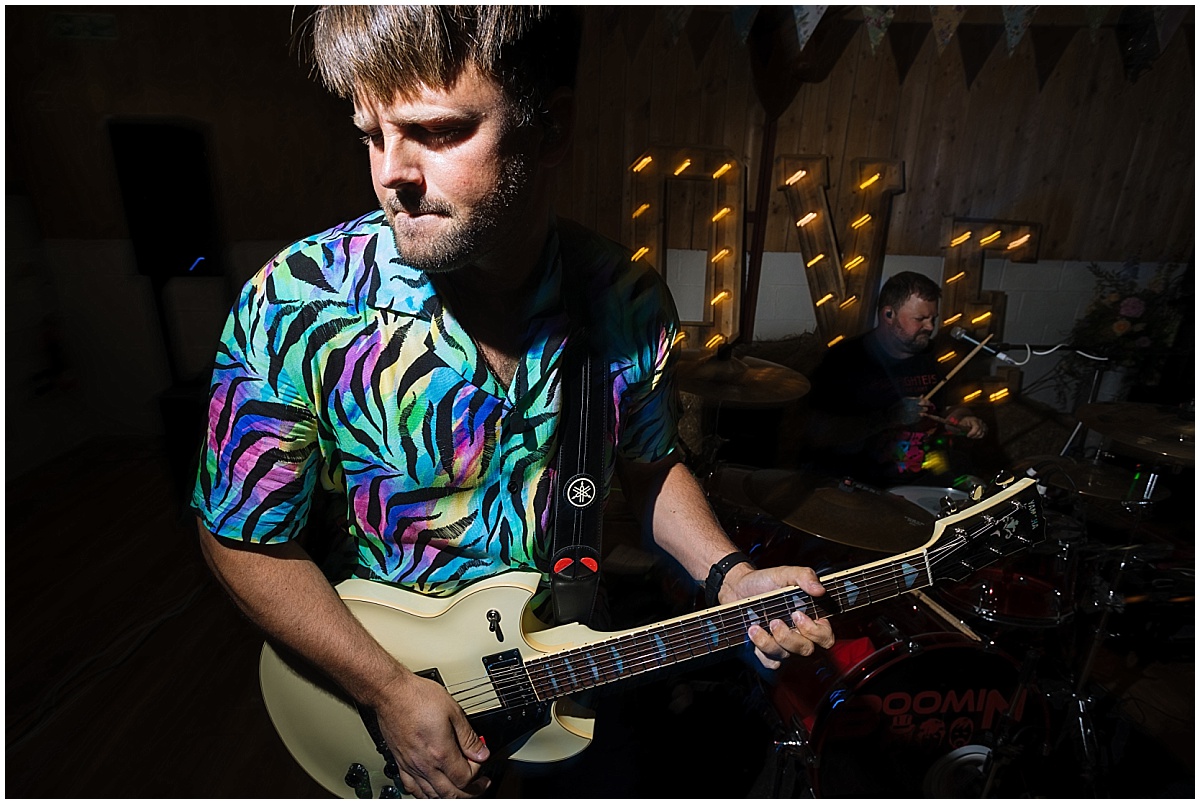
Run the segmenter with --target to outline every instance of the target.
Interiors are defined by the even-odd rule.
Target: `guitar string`
[[[704,630],[716,629],[714,649],[703,651],[700,656],[740,643],[750,621],[747,615],[758,606],[767,619],[784,618],[794,607],[786,605],[787,597],[808,598],[807,594],[793,589],[762,599],[752,606],[740,606],[662,628],[657,634],[652,631],[628,635],[532,660],[526,667],[515,668],[493,678],[498,695],[510,694],[514,688],[533,686],[535,695],[557,692],[546,687],[546,676],[553,678],[555,671],[551,664],[562,664],[573,688],[582,689],[602,683],[615,666],[625,675],[635,675],[666,663],[676,663],[695,655],[690,648],[686,657],[677,649],[680,644],[694,644],[694,638]],[[860,580],[865,584],[868,599],[872,588],[877,590],[885,586],[896,591],[887,598],[896,597],[904,589],[897,579],[897,570],[904,561],[898,561],[865,572]],[[597,663],[592,657],[623,641],[633,649],[625,651],[615,664],[607,660]],[[944,545],[929,550],[931,560],[939,560],[942,554],[959,548],[966,539],[959,537]],[[586,656],[594,672],[588,681],[588,669],[578,670],[578,660]],[[830,589],[830,595],[836,599],[847,597],[840,589]],[[842,583],[854,576],[851,572],[836,579]],[[657,636],[662,642],[658,650],[651,644]],[[982,528],[976,535],[997,526],[993,523]],[[922,565],[917,555],[906,559]],[[720,619],[720,628],[713,624],[714,619]],[[583,675],[586,683],[580,684],[579,675]],[[843,603],[842,608],[859,608]],[[624,665],[635,668],[625,673]],[[997,521],[1004,523],[1012,514]],[[878,579],[886,576],[887,580],[881,584]],[[855,598],[863,596],[860,588]],[[488,678],[476,680],[486,684]]]
[[[753,621],[749,615],[759,610],[768,622],[773,619],[788,620],[787,614],[797,607],[788,605],[789,598],[801,597],[801,609],[820,607],[821,598],[814,600],[804,592],[790,589],[762,599],[751,605],[734,606],[707,616],[699,615],[655,631],[644,631],[533,659],[523,666],[450,685],[457,690],[451,693],[464,707],[477,705],[479,698],[501,698],[531,687],[535,695],[553,697],[606,682],[614,668],[622,671],[616,675],[633,675],[741,643],[746,629]],[[852,571],[833,580],[840,588],[830,589],[829,594],[843,611],[871,604],[871,592],[886,588],[897,590],[884,600],[897,596],[906,590],[901,580],[908,573],[896,571],[905,563],[913,564],[919,575],[929,575],[922,555],[917,555],[863,571],[856,580]],[[1014,511],[966,536],[959,536],[944,545],[938,545],[926,551],[930,562],[940,561],[943,555],[1015,516]],[[687,656],[680,654],[679,645],[694,645],[696,637],[712,631],[713,648],[696,654],[689,647]],[[597,653],[606,653],[623,642],[627,649],[615,660],[594,660]],[[553,688],[555,673],[570,677],[571,688],[560,694]],[[856,588],[852,596],[844,591],[846,580],[854,580]],[[589,667],[578,668],[579,659],[587,657]],[[850,598],[866,598],[866,603],[850,604]],[[566,674],[551,665],[563,665]]]

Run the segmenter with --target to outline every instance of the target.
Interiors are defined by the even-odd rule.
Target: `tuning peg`
[[[1015,482],[1015,477],[1010,471],[1003,470],[995,476],[992,482],[996,487],[1003,489]]]

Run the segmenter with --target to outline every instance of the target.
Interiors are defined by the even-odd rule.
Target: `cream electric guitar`
[[[631,630],[604,633],[575,624],[547,628],[534,618],[527,605],[538,588],[539,573],[512,572],[472,585],[450,598],[435,599],[369,581],[348,580],[336,589],[371,634],[410,669],[445,686],[497,758],[536,763],[555,762],[577,754],[591,742],[593,716],[565,696],[745,644],[748,626],[778,618],[788,623],[794,609],[821,618],[864,607],[943,580],[960,581],[978,569],[1028,547],[1045,537],[1041,502],[1032,479],[1024,478],[985,500],[934,522],[932,537],[922,548],[821,578],[826,594],[815,599],[794,587]],[[348,797],[399,796],[401,792],[371,712],[362,712],[332,684],[289,662],[267,644],[260,660],[260,683],[270,718],[290,753],[315,780],[336,795]]]

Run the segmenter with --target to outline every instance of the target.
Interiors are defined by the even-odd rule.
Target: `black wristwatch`
[[[728,571],[735,566],[741,563],[749,563],[753,569],[754,565],[748,556],[739,550],[726,556],[717,562],[711,568],[704,584],[706,607],[713,607],[718,605],[718,595]]]

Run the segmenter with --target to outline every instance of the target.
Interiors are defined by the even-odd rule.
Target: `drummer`
[[[847,477],[881,488],[912,484],[949,486],[964,485],[969,467],[950,442],[955,435],[980,440],[989,432],[986,424],[965,405],[941,412],[937,393],[930,402],[921,399],[943,379],[930,345],[936,327],[941,290],[931,279],[913,272],[901,272],[890,278],[879,291],[877,327],[860,336],[843,341],[830,348],[812,375],[812,390],[806,400],[804,452],[801,459],[807,469],[835,477]]]

